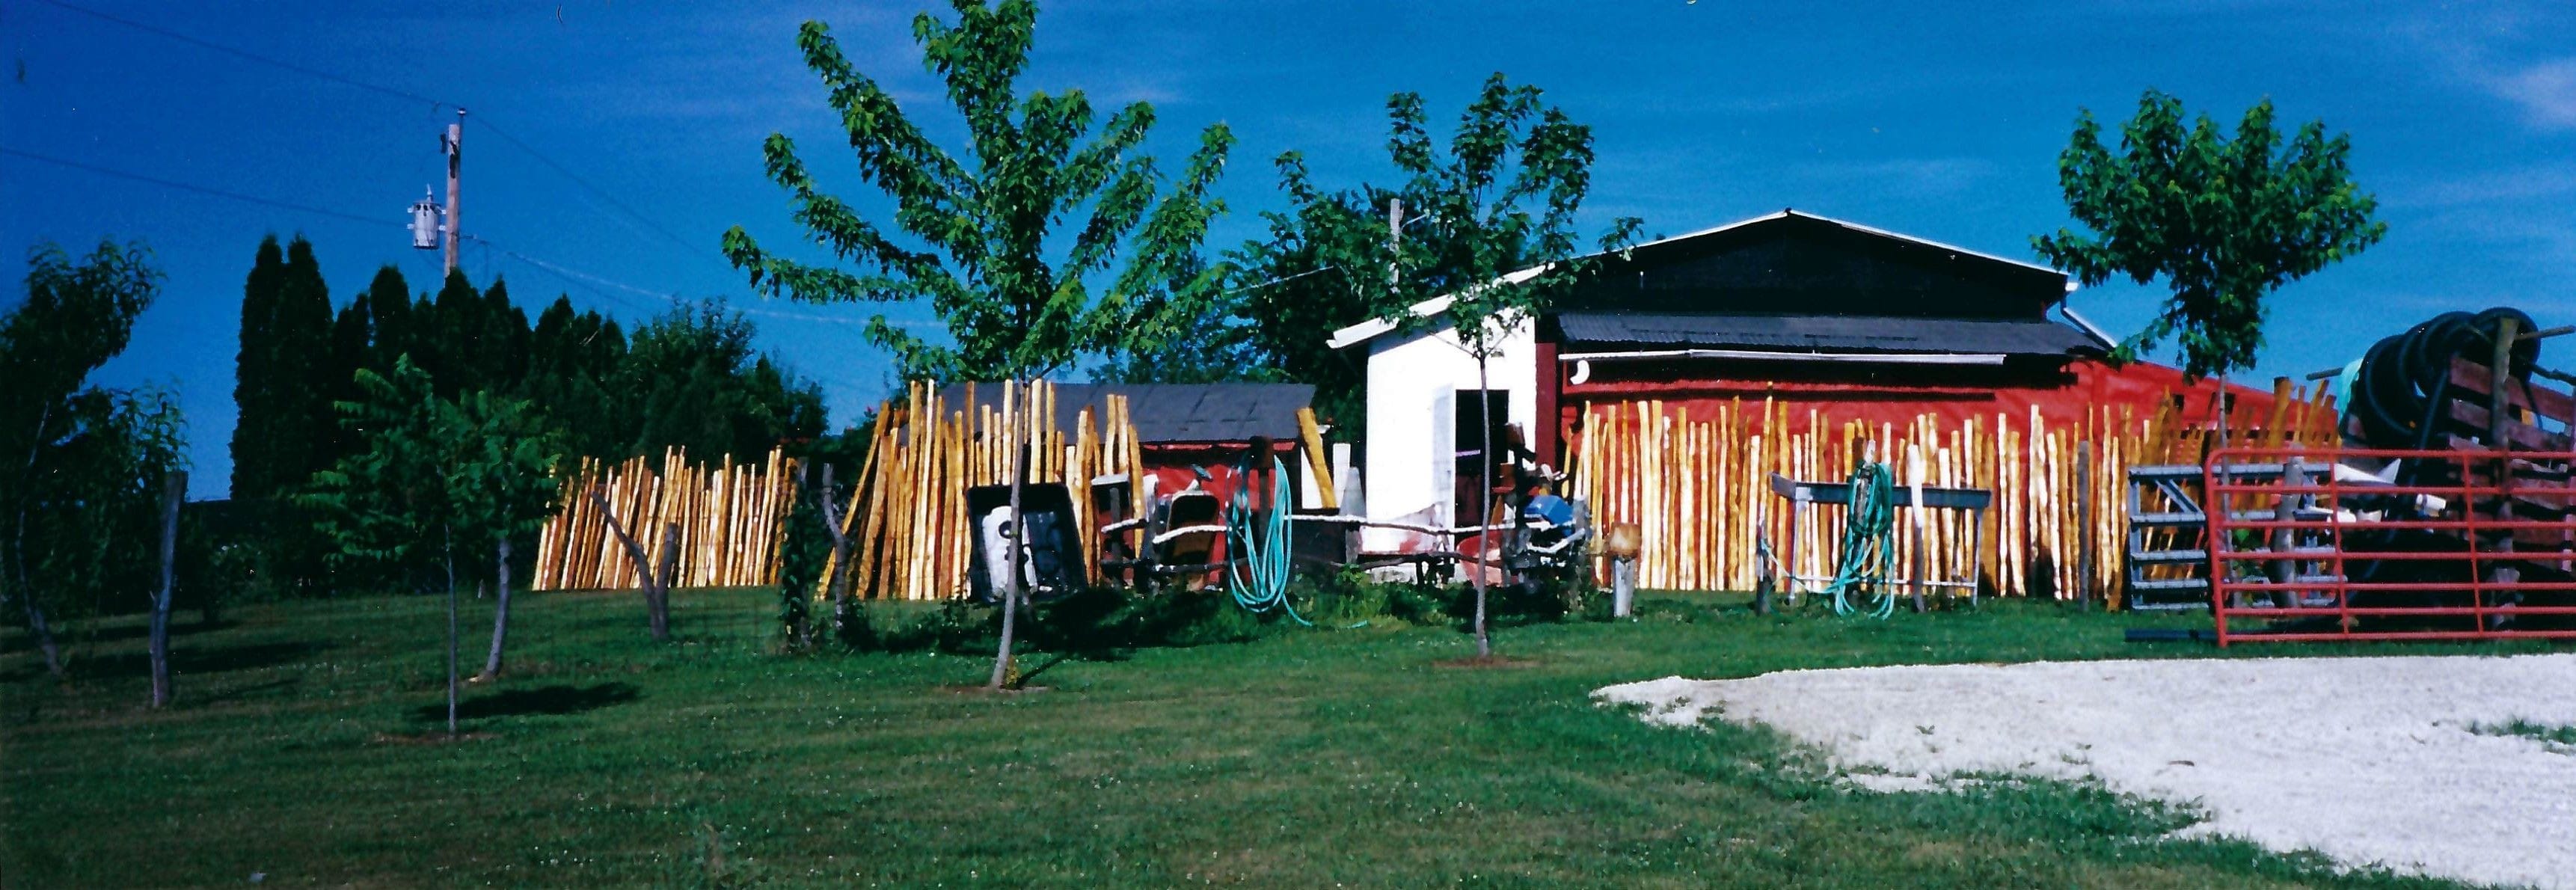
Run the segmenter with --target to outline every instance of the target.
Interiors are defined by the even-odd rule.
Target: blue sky
[[[2030,257],[2029,236],[2067,223],[2053,168],[2079,107],[2116,121],[2152,86],[2227,121],[2268,95],[2290,122],[2319,118],[2354,138],[2354,168],[2392,228],[2386,242],[2277,295],[2262,372],[2293,374],[2342,363],[2380,335],[2443,309],[2520,304],[2549,325],[2576,321],[2576,4],[2556,1],[2444,4],[2198,0],[1980,5],[1976,13],[1919,3],[1667,3],[1055,3],[1045,10],[1026,89],[1084,88],[1098,105],[1150,100],[1162,120],[1153,148],[1176,161],[1202,126],[1222,119],[1242,138],[1221,191],[1235,209],[1210,244],[1235,244],[1277,200],[1269,158],[1295,148],[1330,185],[1383,175],[1383,103],[1390,91],[1417,90],[1445,117],[1492,71],[1538,85],[1599,136],[1590,224],[1632,213],[1667,234],[1793,207],[2015,257]],[[893,384],[886,360],[857,339],[870,308],[753,303],[713,246],[736,223],[776,245],[794,239],[779,192],[760,175],[759,141],[772,130],[795,135],[821,174],[863,198],[819,90],[792,47],[798,21],[827,20],[859,66],[886,82],[937,135],[956,132],[908,37],[914,4],[389,3],[67,3],[468,108],[464,227],[497,247],[468,246],[465,265],[479,283],[503,274],[523,305],[559,294],[631,321],[668,307],[666,295],[729,296],[761,323],[765,345],[826,386],[836,419],[849,419]],[[418,289],[435,280],[437,254],[408,249],[403,209],[441,174],[435,138],[453,112],[237,58],[32,0],[0,0],[0,147],[363,217],[381,224],[247,203],[0,154],[0,247],[141,238],[169,273],[165,295],[100,382],[174,386],[190,420],[199,497],[223,494],[239,292],[258,239],[269,231],[313,239],[336,302],[346,302],[382,263],[399,263]],[[2147,319],[2156,292],[2114,285],[2078,293],[2073,305],[2118,334]],[[926,324],[926,311],[896,308],[890,317]]]

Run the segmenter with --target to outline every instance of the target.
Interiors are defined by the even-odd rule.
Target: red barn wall
[[[2083,423],[2096,408],[2122,409],[2142,421],[2179,395],[2183,423],[2210,423],[2217,380],[2186,383],[2179,369],[2139,361],[2116,367],[2100,360],[2078,359],[2062,365],[1964,366],[1715,361],[1597,364],[1585,384],[1560,381],[1556,401],[1560,443],[1571,439],[1584,412],[1592,407],[1660,400],[1668,412],[1686,408],[1693,418],[1712,418],[1723,404],[1753,411],[1766,397],[1787,405],[1792,434],[1807,431],[1810,413],[1833,425],[1856,419],[1902,427],[1924,414],[1936,415],[1947,428],[1974,416],[1991,425],[1999,414],[2019,428],[2035,409],[2052,426]],[[2232,385],[2235,418],[2261,421],[2273,410],[2273,392]]]

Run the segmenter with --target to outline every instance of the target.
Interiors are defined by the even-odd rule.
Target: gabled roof
[[[1300,434],[1296,411],[1311,405],[1314,389],[1310,384],[1229,382],[1205,384],[1054,384],[1058,429],[1072,430],[1085,406],[1091,408],[1096,423],[1104,414],[1108,395],[1122,395],[1128,399],[1128,410],[1140,442],[1151,444],[1247,442],[1257,434],[1288,442]],[[975,385],[974,401],[977,406],[999,407],[1003,385],[989,383]],[[941,388],[940,397],[945,404],[964,405],[967,384],[949,384]]]
[[[1859,302],[1862,314],[1938,316],[1946,308],[1973,315],[2037,319],[2067,293],[2066,275],[2048,267],[1815,214],[1786,210],[1641,244],[1605,259],[1602,271],[1558,303],[1566,311],[1614,308],[1728,312],[1778,312],[1781,293],[1799,297],[1822,294]],[[1789,238],[1828,242],[1841,268],[1818,273],[1816,250],[1763,252],[1761,240]],[[1337,330],[1327,343],[1344,349],[1395,330],[1395,323],[1374,319]],[[1411,307],[1416,316],[1432,316],[1448,308],[1445,296]],[[1545,269],[1541,266],[1507,275],[1507,280],[1524,280]],[[1732,305],[1704,305],[1711,295],[1725,295]],[[1746,257],[1731,264],[1716,261],[1730,251]],[[1915,280],[1891,282],[1889,269]],[[1835,271],[1849,271],[1852,280],[1836,280]]]

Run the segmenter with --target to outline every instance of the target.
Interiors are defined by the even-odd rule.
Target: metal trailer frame
[[[1966,580],[1923,580],[1921,524],[1911,522],[1916,565],[1910,567],[1904,583],[1912,593],[1916,612],[1924,611],[1924,589],[1932,587],[1966,588],[1972,605],[1977,604],[1985,533],[1983,512],[1991,506],[1993,494],[1987,489],[1920,486],[1924,509],[1964,509],[1975,513],[1970,572]],[[1851,488],[1848,484],[1793,480],[1777,472],[1771,472],[1767,483],[1774,494],[1791,502],[1787,539],[1782,558],[1783,576],[1790,580],[1811,583],[1830,583],[1833,578],[1798,576],[1789,571],[1795,564],[1798,534],[1805,511],[1813,504],[1849,505]],[[1899,485],[1894,488],[1896,507],[1915,507],[1912,486]],[[1789,589],[1794,603],[1795,588]]]

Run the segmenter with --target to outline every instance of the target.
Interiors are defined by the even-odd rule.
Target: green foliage
[[[1388,104],[1393,127],[1388,146],[1398,168],[1408,175],[1406,213],[1421,215],[1421,225],[1391,249],[1392,286],[1379,289],[1374,314],[1411,327],[1452,327],[1464,348],[1481,361],[1497,353],[1508,330],[1543,313],[1554,297],[1591,269],[1598,254],[1580,255],[1574,218],[1588,190],[1593,138],[1590,126],[1574,123],[1560,108],[1542,105],[1538,87],[1511,85],[1499,72],[1487,80],[1478,98],[1463,112],[1445,150],[1433,144],[1418,94],[1399,94]],[[1643,223],[1635,218],[1620,218],[1597,240],[1601,251],[1616,250],[1633,240]],[[1415,307],[1436,299],[1446,301],[1438,310],[1417,315]]]
[[[560,297],[540,315],[531,334],[530,367],[521,392],[561,426],[574,453],[606,460],[629,456],[635,444],[630,405],[618,376],[627,352],[626,338],[618,323],[596,311],[576,312],[568,297]]]
[[[1269,233],[1230,254],[1244,284],[1225,300],[1230,320],[1201,323],[1201,329],[1222,330],[1275,376],[1317,384],[1319,413],[1346,432],[1357,432],[1366,415],[1361,364],[1325,345],[1329,332],[1375,318],[1397,318],[1410,328],[1454,325],[1471,350],[1488,355],[1500,343],[1488,337],[1544,310],[1547,301],[1589,267],[1590,259],[1579,256],[1575,220],[1588,189],[1593,153],[1592,131],[1543,101],[1538,87],[1512,84],[1498,72],[1461,114],[1446,146],[1435,146],[1420,95],[1400,92],[1389,99],[1389,155],[1400,181],[1331,191],[1313,182],[1301,153],[1287,152],[1275,160],[1289,208],[1263,214]],[[1640,222],[1622,217],[1598,241],[1605,251],[1633,240]],[[1406,218],[1400,243],[1390,238],[1386,211],[1400,199]],[[1413,307],[1445,296],[1442,310],[1417,318]],[[1540,267],[1535,276],[1506,280],[1508,273]]]
[[[102,611],[113,601],[139,606],[156,576],[160,495],[167,474],[183,466],[182,420],[168,393],[155,389],[120,390],[83,386],[89,374],[127,348],[135,321],[157,298],[162,277],[142,246],[105,242],[77,261],[56,246],[45,244],[30,252],[25,301],[0,319],[0,406],[0,571],[0,599],[19,598],[32,626],[42,626],[45,613],[67,618]]]
[[[361,369],[356,376],[367,397],[340,405],[344,423],[363,434],[366,447],[318,474],[301,501],[316,514],[318,528],[335,546],[328,559],[346,586],[387,581],[421,587],[459,565],[478,577],[489,560],[481,558],[502,539],[532,535],[556,505],[561,443],[528,402],[476,390],[452,401],[437,396],[432,378],[405,356],[389,375]]]
[[[892,200],[891,226],[869,219],[818,184],[790,138],[773,132],[763,150],[767,173],[791,196],[791,219],[838,262],[857,268],[799,262],[763,248],[739,225],[725,233],[722,249],[761,294],[812,301],[926,302],[945,323],[953,344],[934,344],[875,317],[867,330],[870,342],[895,354],[906,377],[981,380],[1042,378],[1087,350],[1188,332],[1172,321],[1176,310],[1221,284],[1222,274],[1198,264],[1195,254],[1209,219],[1223,207],[1208,194],[1234,138],[1222,124],[1209,126],[1169,194],[1153,158],[1137,153],[1156,117],[1142,101],[1113,112],[1094,136],[1095,111],[1081,90],[1021,95],[1015,90],[1033,40],[1037,7],[1031,2],[954,0],[955,24],[921,13],[911,25],[926,68],[938,76],[965,127],[963,156],[935,143],[882,86],[854,66],[822,22],[806,22],[797,44],[828,93],[865,182]]]
[[[2197,377],[2253,368],[2266,314],[2263,298],[2273,290],[2359,252],[2383,238],[2387,226],[2372,219],[2377,203],[2351,181],[2347,135],[2328,136],[2321,120],[2303,124],[2285,146],[2268,98],[2247,111],[2231,139],[2205,114],[2187,125],[2180,99],[2150,89],[2141,97],[2137,114],[2122,126],[2118,153],[2103,145],[2100,126],[2087,110],[2080,115],[2071,143],[2060,159],[2060,178],[2071,215],[2092,234],[2065,231],[2033,238],[2038,254],[2093,286],[2121,274],[2142,285],[2162,276],[2172,291],[2154,320],[2119,346],[2124,357],[2150,352],[2168,336],[2176,337],[2187,375]]]
[[[712,462],[728,455],[753,460],[781,442],[810,439],[823,433],[825,416],[820,387],[786,372],[754,346],[755,327],[739,313],[728,311],[720,302],[678,306],[635,330],[616,375],[621,411],[617,421],[633,425],[628,447],[610,456],[620,458],[633,454],[657,455],[668,446],[684,447],[695,461]]]

